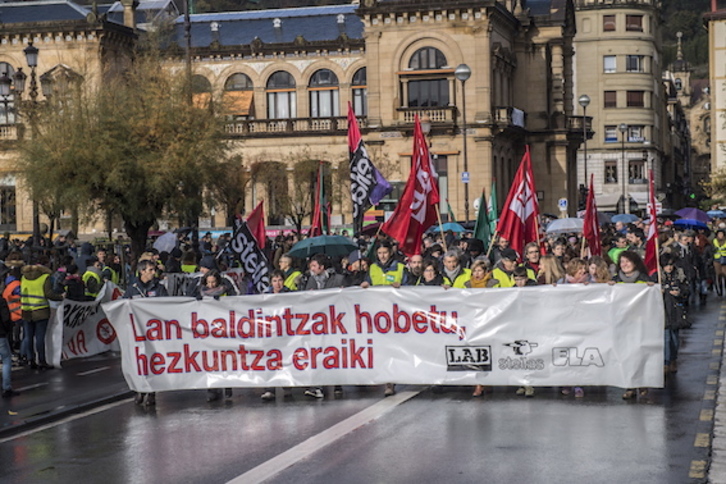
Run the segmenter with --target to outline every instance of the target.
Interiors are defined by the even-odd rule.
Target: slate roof
[[[211,27],[213,22],[218,24],[218,35],[217,39],[222,46],[249,45],[256,37],[266,44],[281,43],[291,43],[300,35],[310,42],[329,41],[335,40],[344,33],[351,39],[363,39],[363,22],[356,14],[357,5],[336,5],[332,6],[253,11],[200,14],[190,15],[192,24],[191,37],[193,47],[206,47],[215,40]],[[183,15],[176,20],[179,45],[184,44]],[[276,29],[273,25],[274,19],[281,19],[281,27]],[[338,24],[338,15],[343,15],[344,23]]]
[[[67,0],[40,0],[31,2],[16,2],[0,3],[0,23],[5,25],[25,23],[85,20],[86,16],[91,10]]]

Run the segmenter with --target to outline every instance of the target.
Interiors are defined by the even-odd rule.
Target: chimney
[[[124,25],[136,31],[136,9],[139,4],[137,0],[121,0],[121,4],[123,5],[124,15],[124,19],[123,21]]]

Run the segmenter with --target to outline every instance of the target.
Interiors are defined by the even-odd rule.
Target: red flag
[[[399,248],[407,256],[421,254],[421,242],[425,230],[435,223],[437,219],[436,208],[440,200],[438,190],[436,173],[433,167],[427,143],[421,128],[417,114],[415,118],[412,163],[410,175],[398,204],[392,216],[382,225],[381,230],[399,242]]]
[[[318,171],[315,190],[315,205],[313,211],[313,220],[307,236],[312,237],[322,235],[325,233],[324,227],[323,212],[325,203],[324,198],[323,174],[322,169],[323,166],[321,161]]]
[[[644,261],[649,274],[652,275],[658,270],[658,245],[657,240],[658,236],[657,225],[657,213],[653,175],[653,171],[649,169],[649,201],[648,210],[650,219],[650,223],[647,236],[646,245],[645,257]]]
[[[513,181],[501,214],[497,227],[497,233],[510,242],[510,246],[521,255],[525,245],[530,242],[539,242],[539,236],[538,232],[539,226],[539,209],[531,164],[530,147],[526,146],[525,153]]]
[[[590,184],[586,202],[586,208],[584,218],[584,222],[583,237],[587,240],[591,256],[592,255],[602,256],[602,252],[601,237],[594,191],[594,174],[591,174]]]
[[[263,205],[265,201],[260,201],[256,208],[251,212],[247,219],[247,223],[250,230],[257,242],[257,244],[260,249],[264,249],[266,240],[266,234],[264,210]]]

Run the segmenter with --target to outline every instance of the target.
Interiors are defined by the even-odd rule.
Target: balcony
[[[418,115],[420,120],[427,116],[432,124],[454,124],[456,121],[456,117],[458,110],[456,106],[449,106],[445,107],[402,107],[397,109],[398,113],[398,123],[405,125],[413,125],[415,121],[415,116]]]
[[[586,131],[587,139],[592,139],[594,134],[592,130],[592,122],[593,118],[590,116],[569,116],[567,122],[568,132],[576,137],[582,138],[583,129]],[[607,137],[607,132],[606,134],[605,143],[617,141],[617,136],[614,140]]]
[[[22,125],[16,124],[0,124],[0,141],[17,141],[22,138]]]
[[[348,122],[347,117],[329,117],[327,118],[302,118],[259,120],[239,120],[227,122],[225,126],[225,134],[234,137],[260,137],[286,135],[316,135],[325,134],[338,135],[346,133],[348,129]],[[367,127],[367,117],[358,117],[358,123],[362,129]]]
[[[495,107],[493,111],[493,123],[502,127],[516,127],[524,129],[526,128],[526,114],[524,111],[511,106],[500,107]]]

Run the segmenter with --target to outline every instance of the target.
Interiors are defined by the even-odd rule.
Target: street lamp
[[[9,101],[9,97],[11,94],[11,90],[12,80],[5,71],[0,78],[0,97],[2,97],[3,106],[4,108],[3,112],[5,117],[4,124],[10,124],[9,116],[8,111]]]
[[[26,62],[30,69],[30,82],[29,91],[30,103],[28,106],[28,118],[31,129],[31,135],[35,137],[35,117],[37,106],[38,88],[36,70],[38,63],[38,59],[39,49],[33,45],[33,41],[29,41],[27,46],[23,51],[26,58]],[[33,238],[34,244],[39,244],[40,236],[39,206],[37,200],[33,196],[32,205],[33,233]],[[20,90],[16,84],[16,92],[23,93],[26,76],[22,74]]]
[[[469,200],[468,179],[469,175],[468,170],[467,133],[466,112],[466,105],[465,82],[471,77],[471,70],[469,66],[465,64],[460,64],[454,71],[455,77],[462,83],[462,97],[463,149],[464,172],[462,173],[462,177],[464,184],[464,209],[466,222],[469,222]]]
[[[626,192],[627,169],[625,157],[625,141],[626,133],[629,126],[624,123],[619,124],[619,129],[621,133],[621,141],[622,167],[623,165],[622,176],[621,174],[623,180],[622,184],[623,208],[623,212],[627,214],[630,213],[629,201],[629,197]]]
[[[584,185],[588,187],[587,150],[587,128],[586,111],[587,107],[590,103],[590,97],[586,94],[582,94],[578,99],[579,104],[583,109],[583,131],[584,165]]]

